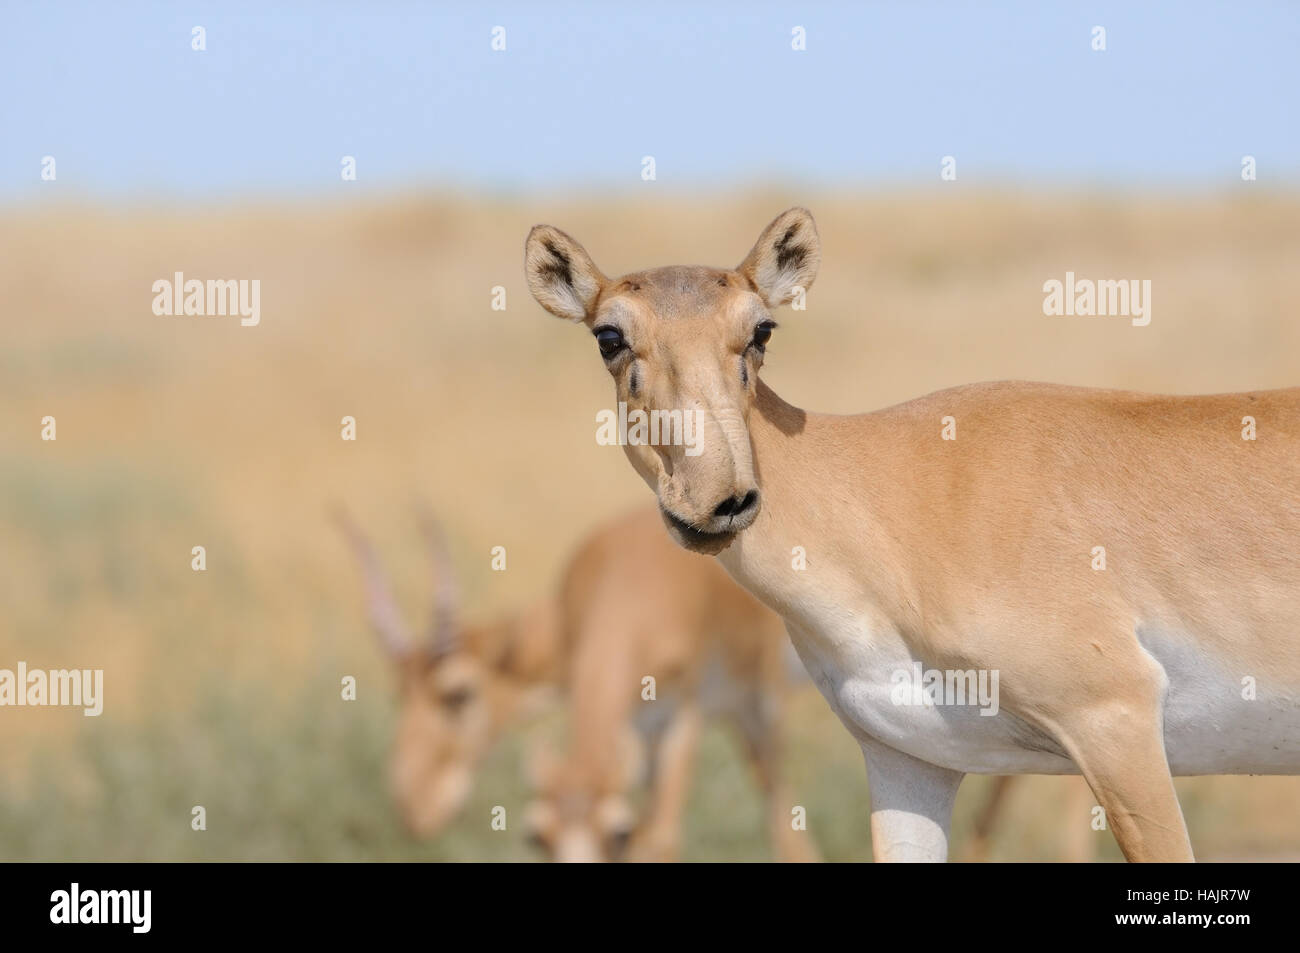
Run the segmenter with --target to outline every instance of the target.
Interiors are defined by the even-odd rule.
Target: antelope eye
[[[753,345],[761,351],[771,338],[772,332],[776,326],[775,322],[769,321],[764,321],[757,326],[754,331],[753,341]]]
[[[443,706],[456,713],[464,708],[467,703],[472,700],[474,694],[473,689],[467,686],[457,686],[444,692],[441,699]]]
[[[596,330],[595,335],[602,356],[606,358],[611,357],[626,346],[624,339],[620,331],[611,327],[603,327]]]

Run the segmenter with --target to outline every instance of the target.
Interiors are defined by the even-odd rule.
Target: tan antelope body
[[[627,408],[694,410],[702,416],[703,451],[692,457],[675,445],[625,447],[632,464],[654,490],[671,536],[688,548],[716,554],[734,577],[785,618],[797,650],[826,699],[863,747],[871,784],[873,842],[878,859],[944,860],[952,805],[963,773],[1083,773],[1131,860],[1191,860],[1191,849],[1171,779],[1172,773],[1300,773],[1300,389],[1200,397],[1168,397],[1027,383],[960,386],[875,413],[837,417],[805,412],[785,402],[757,379],[776,308],[812,284],[821,255],[817,231],[808,212],[794,208],[775,219],[737,269],[665,268],[607,280],[572,237],[543,225],[528,236],[526,266],[533,295],[552,313],[589,325]],[[927,670],[998,673],[999,708],[991,718],[973,706],[900,704],[894,682],[918,663]],[[807,551],[806,569],[792,570],[793,547]],[[1250,416],[1256,439],[1242,439]]]
[[[734,583],[715,561],[683,552],[665,535],[658,512],[651,507],[599,530],[588,538],[566,569],[561,587],[562,611],[570,644],[568,683],[570,743],[564,755],[538,770],[539,798],[530,805],[528,819],[534,839],[559,860],[673,860],[678,854],[681,816],[689,791],[693,757],[704,718],[723,717],[735,727],[765,800],[768,828],[778,860],[815,860],[810,834],[791,828],[791,801],[781,781],[780,719],[789,670],[783,621]],[[650,775],[650,802],[643,818],[635,824],[627,795],[641,772]]]
[[[548,771],[544,793],[527,811],[534,838],[557,859],[615,859],[626,846],[635,858],[663,860],[675,856],[696,739],[705,715],[726,715],[737,727],[768,804],[768,822],[779,858],[814,859],[810,835],[790,828],[791,803],[781,784],[780,716],[789,672],[783,621],[734,583],[715,561],[684,552],[665,536],[656,510],[651,507],[610,523],[586,538],[564,570],[558,597],[520,615],[477,626],[459,625],[450,563],[432,522],[426,521],[435,563],[435,622],[427,640],[412,639],[369,542],[346,516],[341,522],[365,570],[370,617],[400,672],[402,707],[391,766],[392,787],[404,819],[414,832],[429,836],[443,827],[465,803],[479,762],[502,732],[550,689],[565,689],[570,700],[572,744],[558,770]],[[639,764],[652,769],[649,809],[638,823],[628,797]],[[646,677],[653,678],[653,700],[642,700]],[[629,749],[629,733],[640,742]]]

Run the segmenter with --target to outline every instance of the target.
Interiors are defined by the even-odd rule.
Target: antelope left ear
[[[526,241],[525,268],[529,288],[535,299],[548,311],[558,317],[577,322],[593,317],[597,299],[606,279],[580,244],[561,230],[548,225],[538,225],[531,230]]]
[[[795,207],[784,212],[768,225],[737,270],[748,279],[768,307],[775,307],[791,302],[800,287],[806,291],[815,279],[820,263],[820,241],[812,215],[805,208]]]

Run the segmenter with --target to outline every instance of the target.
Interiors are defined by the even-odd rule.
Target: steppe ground
[[[594,443],[595,411],[611,403],[611,388],[589,336],[544,314],[527,295],[520,262],[527,227],[546,220],[577,235],[608,274],[666,263],[736,264],[769,219],[791,203],[810,206],[820,226],[825,259],[806,312],[782,312],[763,376],[790,402],[836,413],[874,409],[956,383],[1011,377],[1190,394],[1300,384],[1300,199],[1242,190],[1212,197],[950,192],[870,196],[763,190],[727,197],[520,200],[427,195],[355,202],[153,208],[34,204],[7,210],[0,228],[0,664],[106,669],[106,709],[99,719],[59,709],[0,709],[0,859],[530,859],[521,824],[490,830],[492,805],[517,818],[527,795],[519,762],[528,738],[559,731],[563,715],[545,715],[496,749],[462,818],[438,841],[411,843],[386,799],[384,766],[394,714],[391,678],[366,626],[353,562],[325,517],[330,503],[345,500],[379,540],[411,614],[425,611],[428,579],[409,504],[428,500],[447,526],[471,618],[522,605],[551,585],[564,558],[588,527],[650,497],[617,449]],[[856,746],[809,687],[791,710],[789,776],[826,858],[869,859],[866,780]],[[1199,856],[1270,858],[1300,852],[1300,778],[1204,778],[1177,782]],[[758,800],[728,734],[716,727],[706,739],[688,814],[687,859],[767,858]],[[1082,818],[1062,816],[1072,778],[1027,778],[1015,791],[991,854],[1002,860],[1055,859]],[[261,279],[261,325],[247,328],[231,317],[155,317],[151,283],[179,271],[188,277]],[[1152,280],[1152,323],[1139,329],[1123,318],[1044,316],[1042,283],[1065,275]],[[970,778],[959,799],[954,834],[960,849],[989,780]],[[1100,859],[1119,857],[1109,833],[1088,834]],[[358,701],[340,700],[341,676],[358,677]],[[507,547],[507,572],[490,571],[491,547]],[[39,439],[43,416],[57,418],[57,442]],[[207,571],[191,571],[191,547],[206,546]],[[207,808],[207,831],[191,831],[192,806]],[[339,439],[344,415],[357,418],[358,440]],[[506,288],[507,310],[490,309],[494,285]]]

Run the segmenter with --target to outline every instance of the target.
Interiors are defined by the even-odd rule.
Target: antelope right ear
[[[590,320],[594,315],[595,304],[606,279],[580,244],[562,231],[549,225],[538,225],[531,230],[526,241],[525,267],[528,285],[533,296],[546,310],[558,317],[577,322]]]

